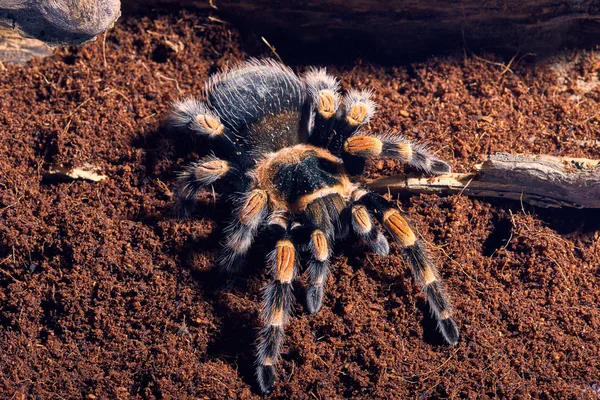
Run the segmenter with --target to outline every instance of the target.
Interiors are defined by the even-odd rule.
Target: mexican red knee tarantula
[[[329,260],[334,242],[351,235],[382,257],[389,253],[389,243],[373,222],[374,216],[399,245],[416,281],[422,286],[439,330],[448,344],[455,345],[459,337],[449,301],[442,287],[439,276],[423,243],[418,239],[408,223],[390,202],[355,183],[352,177],[363,173],[366,160],[385,156],[404,161],[429,174],[447,173],[451,170],[448,164],[431,156],[424,148],[400,137],[370,134],[360,130],[373,115],[375,107],[369,91],[351,90],[342,98],[337,80],[322,69],[313,69],[300,78],[290,69],[276,62],[253,60],[212,77],[205,88],[206,101],[191,99],[176,102],[170,120],[171,126],[210,138],[213,154],[188,167],[181,175],[177,196],[179,208],[185,216],[193,209],[195,197],[202,188],[212,185],[230,197],[235,207],[226,235],[220,260],[220,269],[227,274],[236,274],[258,231],[265,231],[272,250],[267,258],[273,280],[264,289],[262,308],[263,327],[258,334],[256,354],[256,377],[263,393],[271,392],[275,379],[275,372],[286,324],[292,310],[292,283],[298,274],[300,259],[305,263],[307,272],[306,306],[310,313],[317,313],[322,306],[325,287],[330,273]]]

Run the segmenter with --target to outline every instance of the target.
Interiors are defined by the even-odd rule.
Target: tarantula
[[[330,273],[329,262],[334,242],[351,235],[382,257],[389,254],[388,240],[375,225],[374,217],[397,243],[417,282],[422,286],[438,328],[447,343],[456,345],[459,335],[449,300],[443,289],[440,277],[424,245],[417,237],[407,221],[392,204],[379,195],[364,189],[351,178],[363,173],[366,160],[383,157],[404,161],[430,175],[450,172],[448,164],[430,155],[425,148],[401,137],[364,133],[362,129],[376,110],[369,91],[351,90],[341,97],[339,81],[321,69],[312,69],[300,79],[290,68],[271,60],[252,60],[212,77],[205,87],[205,102],[192,98],[175,102],[169,120],[172,127],[209,138],[212,154],[191,165],[181,174],[177,197],[179,210],[186,216],[192,211],[198,191],[213,184],[220,193],[228,195],[234,206],[232,218],[228,225],[219,263],[221,272],[232,275],[238,272],[258,232],[265,232],[271,251],[267,257],[273,280],[264,288],[261,317],[264,325],[258,334],[256,353],[256,377],[262,393],[270,393],[275,381],[275,368],[281,348],[285,325],[292,311],[292,283],[298,274],[300,260],[304,261],[307,271],[306,308],[311,313],[317,313],[323,304],[324,290]]]

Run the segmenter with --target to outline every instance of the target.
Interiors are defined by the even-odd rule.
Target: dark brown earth
[[[233,27],[208,19],[206,15],[181,14],[173,17],[128,19],[97,41],[21,67],[4,65],[0,78],[0,397],[17,399],[138,398],[258,398],[253,375],[252,344],[259,321],[260,288],[267,279],[260,249],[251,254],[251,266],[233,289],[221,291],[211,271],[227,211],[207,193],[192,220],[174,219],[171,198],[176,172],[206,149],[188,137],[175,137],[159,129],[161,119],[173,99],[201,93],[203,83],[213,71],[249,57],[246,48],[260,48],[251,55],[270,55],[269,48],[246,44]],[[587,210],[545,210],[514,202],[424,195],[399,201],[435,254],[455,305],[455,315],[463,336],[455,349],[443,344],[423,300],[395,246],[388,258],[380,258],[350,244],[338,246],[324,308],[317,316],[308,316],[299,300],[289,327],[274,398],[325,399],[347,397],[370,398],[600,398],[600,212]],[[324,64],[348,86],[373,87],[379,110],[370,127],[375,132],[393,130],[426,142],[458,171],[466,171],[490,153],[500,151],[600,158],[600,57],[593,52],[578,52],[546,60],[520,54],[511,62],[488,55],[463,54],[406,66],[378,66],[361,60],[349,65]],[[108,178],[100,183],[46,181],[42,174],[48,163],[98,166]],[[370,165],[370,178],[400,172],[402,167],[388,161]],[[307,66],[293,65],[301,73]]]

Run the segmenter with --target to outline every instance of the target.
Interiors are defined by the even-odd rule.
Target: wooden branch
[[[70,45],[79,45],[91,40],[112,26],[120,15],[120,0],[0,0],[0,25],[16,30],[23,36],[38,39],[51,46]]]
[[[534,156],[513,155],[504,153],[498,153],[491,156],[482,164],[478,166],[478,171],[473,173],[454,173],[433,177],[424,177],[413,174],[382,178],[368,182],[367,187],[377,192],[407,195],[423,193],[433,193],[443,195],[462,193],[469,196],[505,198],[522,201],[542,207],[600,208],[600,160],[593,160],[578,158],[563,158],[544,155]]]

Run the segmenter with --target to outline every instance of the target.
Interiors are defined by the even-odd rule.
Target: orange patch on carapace
[[[340,193],[345,197],[354,188],[346,174],[342,160],[338,158],[328,151],[318,147],[306,144],[302,144],[291,147],[282,149],[277,152],[269,154],[258,162],[254,173],[258,186],[268,191],[270,200],[275,208],[285,209],[290,208],[295,212],[299,212],[303,210],[309,202],[316,198],[325,196],[332,193]],[[327,188],[323,188],[323,192],[307,195],[313,197],[303,198],[299,199],[296,203],[291,205],[286,202],[280,192],[278,187],[274,181],[276,174],[282,167],[299,163],[307,157],[318,157],[335,164],[336,167],[340,174],[340,181],[341,185],[335,189]]]

